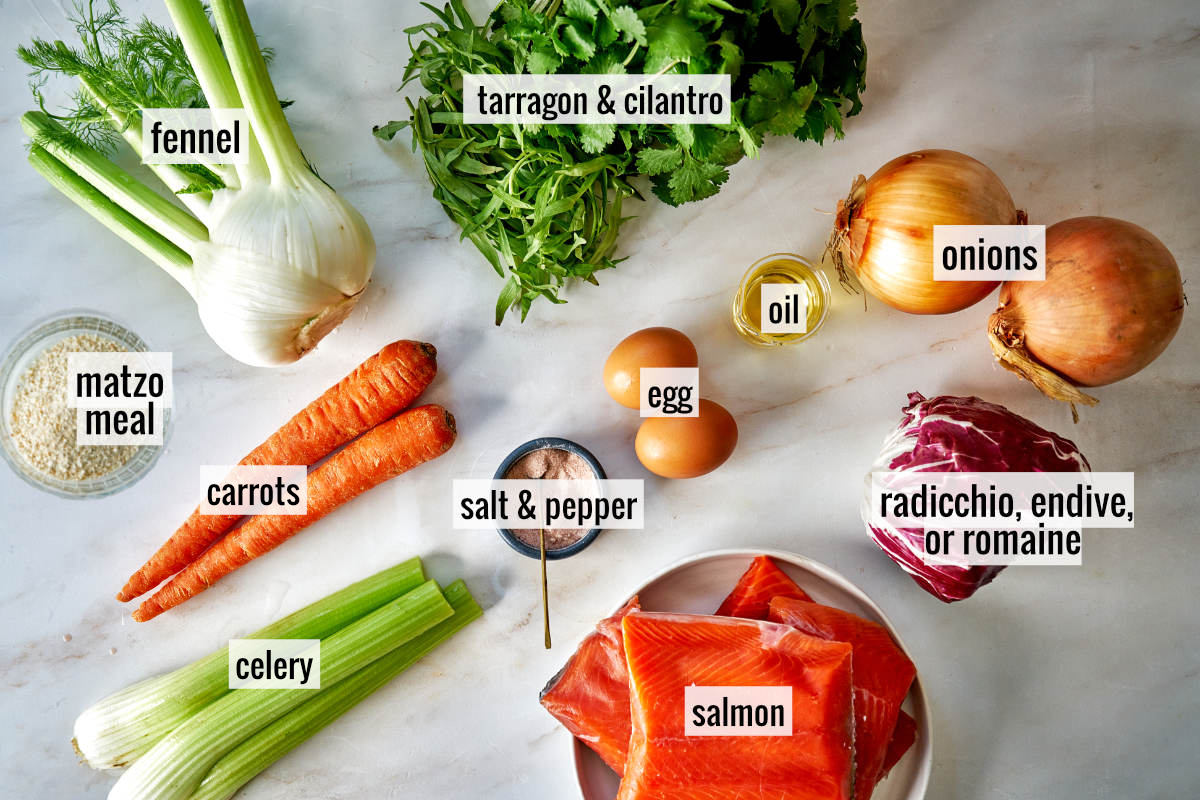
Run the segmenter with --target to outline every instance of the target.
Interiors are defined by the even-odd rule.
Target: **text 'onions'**
[[[933,281],[933,226],[938,225],[1006,225],[1024,223],[1024,213],[1017,210],[1007,189],[992,170],[969,156],[950,150],[921,150],[891,160],[868,179],[858,175],[847,198],[838,203],[835,228],[826,247],[831,255],[844,285],[851,269],[868,292],[898,310],[916,314],[942,314],[962,310],[981,300],[997,286],[997,282]]]
[[[1001,290],[998,309],[989,318],[988,331],[994,353],[1004,367],[1029,380],[1047,396],[1068,402],[1093,405],[1098,401],[1076,388],[1107,385],[1136,373],[1162,353],[1179,328],[1185,303],[1180,272],[1173,256],[1156,237],[1135,224],[1107,217],[1082,217],[1065,220],[1049,227],[1046,233],[1047,265],[1045,282],[1007,282]]]

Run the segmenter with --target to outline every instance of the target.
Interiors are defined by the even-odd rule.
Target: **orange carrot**
[[[387,345],[294,416],[241,461],[241,465],[312,465],[335,449],[406,408],[432,382],[437,370],[435,348],[430,344],[402,339]],[[126,602],[150,590],[189,564],[241,519],[241,515],[202,515],[199,507],[129,580],[117,596],[118,601]]]
[[[375,486],[446,452],[456,439],[456,429],[453,417],[442,406],[426,405],[408,411],[374,428],[333,456],[308,476],[307,513],[303,515],[256,515],[205,552],[141,605],[132,616],[137,622],[146,621],[200,593],[224,576],[275,547],[342,504]]]

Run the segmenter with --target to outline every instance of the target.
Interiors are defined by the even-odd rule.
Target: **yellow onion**
[[[1140,371],[1164,351],[1180,326],[1185,302],[1180,271],[1172,254],[1156,237],[1136,224],[1112,218],[1094,216],[1065,219],[1046,230],[1047,268],[1044,282],[1007,282],[1000,291],[999,306],[989,319],[988,328],[993,351],[1004,367],[1026,378],[1051,398],[1094,406],[1097,400],[1076,388],[1108,385]]]
[[[866,291],[894,308],[913,314],[940,314],[959,311],[981,300],[999,284],[992,281],[933,281],[933,226],[938,225],[1006,225],[1024,223],[1024,213],[1017,210],[1009,193],[997,175],[979,161],[956,151],[935,149],[914,152],[891,160],[868,179],[858,175],[847,198],[838,203],[835,228],[828,241],[827,252],[831,254],[844,285],[848,285],[848,270],[853,272]]]

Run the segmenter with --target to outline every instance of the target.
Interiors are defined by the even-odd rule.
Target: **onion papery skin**
[[[912,314],[941,314],[959,311],[979,302],[1000,284],[996,281],[933,281],[933,226],[938,225],[1009,225],[1023,223],[1024,215],[1018,211],[1006,187],[992,170],[972,157],[952,150],[930,149],[906,154],[888,162],[866,181],[860,176],[847,199],[838,203],[837,223],[829,244],[840,272],[848,266],[868,293],[892,307]]]
[[[1009,347],[1023,351],[1032,360],[1078,386],[1102,386],[1124,379],[1143,369],[1165,350],[1180,326],[1185,303],[1180,272],[1174,257],[1160,240],[1136,224],[1107,217],[1091,216],[1068,219],[1048,227],[1046,234],[1047,266],[1045,282],[1006,282],[999,297],[999,306],[989,319],[989,331]]]

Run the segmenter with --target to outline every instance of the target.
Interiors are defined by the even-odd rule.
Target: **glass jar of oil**
[[[763,257],[750,266],[745,274],[733,299],[731,310],[733,325],[741,337],[752,344],[768,347],[783,345],[804,340],[815,334],[826,318],[831,300],[830,284],[822,271],[802,256],[785,253],[777,253]],[[783,333],[763,331],[763,284],[792,284],[801,286],[800,298],[805,301],[798,315],[804,322],[790,326],[803,330]]]

